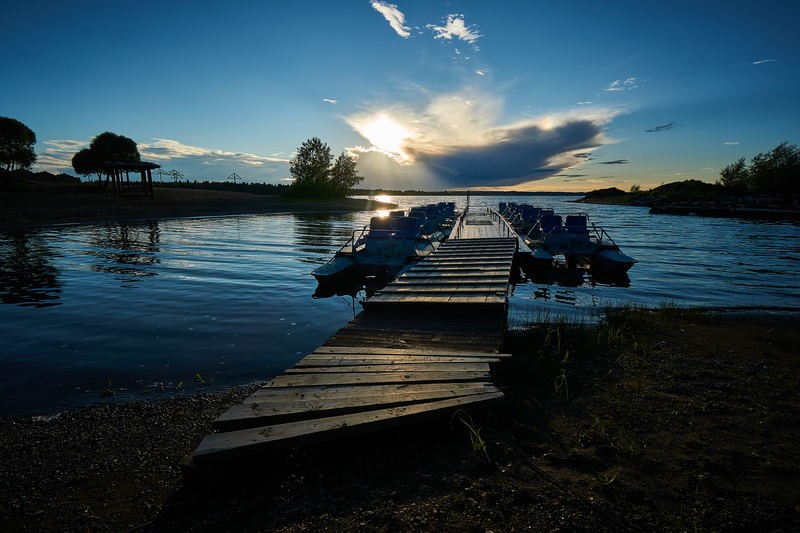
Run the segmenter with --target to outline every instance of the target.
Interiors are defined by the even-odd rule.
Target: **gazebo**
[[[122,181],[123,171],[129,184],[129,173],[132,171],[139,172],[141,176],[141,184],[146,196],[154,196],[154,192],[152,176],[152,170],[160,167],[160,165],[149,162],[132,162],[110,161],[104,164],[112,179],[114,194],[119,195],[123,193],[123,185]]]

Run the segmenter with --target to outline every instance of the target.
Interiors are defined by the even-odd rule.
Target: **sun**
[[[381,113],[365,121],[358,129],[360,134],[366,138],[373,146],[382,151],[392,155],[398,156],[404,160],[409,160],[408,156],[403,150],[405,140],[411,138],[412,134],[397,121],[385,113]]]

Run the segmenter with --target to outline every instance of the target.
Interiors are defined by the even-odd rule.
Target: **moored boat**
[[[589,265],[594,274],[605,275],[625,274],[638,260],[622,252],[605,229],[589,221],[589,217],[584,213],[569,215],[564,219],[549,209],[513,204],[500,204],[501,210],[513,220],[512,224],[519,233],[524,232],[524,241],[532,251],[531,264],[534,269],[550,268],[560,255],[568,266]]]
[[[349,240],[329,261],[315,269],[312,273],[319,283],[336,283],[342,281],[374,276],[388,280],[397,275],[399,271],[408,264],[428,255],[447,239],[455,219],[455,204],[450,201],[418,208],[412,208],[407,217],[403,211],[394,211],[385,217],[372,217],[369,224],[354,232]]]

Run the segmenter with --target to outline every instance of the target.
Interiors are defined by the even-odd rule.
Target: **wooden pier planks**
[[[517,237],[466,238],[462,238],[448,241],[435,252],[424,259],[398,278],[364,302],[365,309],[374,310],[394,309],[399,307],[446,306],[448,311],[473,311],[479,308],[489,312],[504,313],[511,270],[517,248]]]
[[[242,403],[224,412],[214,423],[215,433],[205,437],[191,458],[195,466],[213,465],[267,451],[338,438],[444,416],[460,408],[485,404],[504,396],[492,383],[491,365],[510,355],[497,353],[502,340],[510,273],[518,241],[488,212],[465,217],[456,236],[364,303],[364,311],[328,339],[325,344],[259,389]]]

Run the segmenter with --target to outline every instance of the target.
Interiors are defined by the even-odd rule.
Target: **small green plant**
[[[214,379],[210,378],[205,378],[199,373],[195,373],[194,380],[196,382],[203,386],[212,384]]]
[[[562,392],[568,400],[569,396],[569,389],[567,375],[566,365],[569,361],[569,350],[567,350],[560,364],[559,374],[557,374],[554,382],[554,386],[556,394],[561,394]]]
[[[468,432],[470,438],[471,452],[476,455],[481,454],[489,461],[488,451],[486,442],[481,435],[481,428],[475,425],[474,421],[468,413],[460,409],[453,414],[452,418],[457,419],[464,425]]]
[[[607,486],[612,484],[617,478],[618,472],[614,472],[610,474],[607,472],[602,472],[595,475],[595,481],[598,485],[603,486]]]
[[[176,388],[179,392],[181,392],[183,391],[184,382],[185,381],[181,380],[177,383]]]

